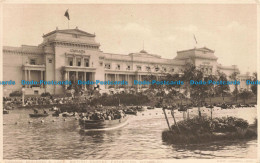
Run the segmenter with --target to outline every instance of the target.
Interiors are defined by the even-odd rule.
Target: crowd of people
[[[111,120],[120,119],[126,116],[124,112],[121,110],[109,110],[107,109],[101,112],[95,110],[94,112],[81,113],[80,116],[82,120]]]
[[[51,96],[47,97],[28,97],[24,99],[24,102],[25,106],[45,105],[60,104],[73,104],[73,97],[56,97]],[[18,97],[4,97],[3,99],[4,105],[22,105],[22,98]]]

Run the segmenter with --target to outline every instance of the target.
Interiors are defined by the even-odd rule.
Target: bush
[[[42,93],[41,96],[42,97],[47,97],[52,95],[48,92],[44,92],[46,93]]]
[[[222,133],[227,132],[232,132],[237,131],[237,128],[245,129],[248,128],[249,125],[247,121],[240,118],[233,117],[229,117],[215,118],[213,120],[209,120],[211,119],[207,117],[200,117],[202,118],[196,117],[194,117],[194,118],[186,120],[180,121],[177,124],[182,133],[190,134],[203,133],[222,132]],[[178,133],[178,129],[176,125],[171,126],[171,127],[174,132]]]
[[[223,140],[246,139],[257,138],[257,133],[256,128],[250,128],[247,121],[240,118],[233,117],[229,117],[215,118],[212,120],[206,117],[196,117],[186,120],[180,121],[177,123],[180,130],[180,134],[176,125],[171,126],[172,131],[163,131],[162,136],[162,140],[170,143],[197,143],[214,141]]]
[[[8,95],[11,97],[18,97],[22,96],[22,92],[20,91],[15,91],[11,93]]]

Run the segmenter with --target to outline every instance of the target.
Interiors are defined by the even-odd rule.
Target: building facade
[[[22,45],[21,47],[13,47],[3,46],[3,78],[5,82],[11,80],[16,81],[16,85],[5,85],[4,90],[4,96],[8,96],[12,91],[20,91],[23,86],[20,80],[32,81],[30,80],[38,81],[42,80],[47,81],[63,81],[77,79],[85,81],[93,81],[97,80],[104,81],[120,81],[124,80],[129,82],[126,87],[130,88],[134,86],[134,80],[144,80],[147,75],[153,74],[159,77],[162,72],[169,73],[180,73],[185,64],[189,62],[200,68],[207,74],[215,74],[219,71],[223,72],[228,76],[235,72],[240,72],[235,65],[227,67],[223,66],[217,62],[218,58],[214,55],[214,51],[205,47],[201,48],[196,48],[177,52],[177,56],[173,59],[165,59],[158,55],[151,54],[143,50],[137,53],[131,53],[127,55],[105,53],[100,50],[100,44],[95,41],[95,35],[84,31],[77,29],[71,29],[61,30],[57,29],[47,34],[43,35],[43,42],[37,46]],[[46,92],[53,94],[63,94],[67,90],[68,86],[64,85],[25,85],[25,94],[40,94]],[[108,89],[109,85],[100,85],[100,89]],[[243,79],[249,77],[248,73],[247,75],[242,75]],[[87,89],[87,85],[82,85],[83,89]],[[242,84],[240,87],[248,87]],[[142,86],[136,86],[139,88]]]

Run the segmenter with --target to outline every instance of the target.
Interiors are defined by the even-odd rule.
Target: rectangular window
[[[120,70],[120,65],[118,64],[116,69],[119,70]]]
[[[137,68],[138,71],[141,71],[142,67],[138,65]]]
[[[168,70],[165,68],[163,68],[163,71],[166,72]]]
[[[105,64],[105,69],[111,69],[111,65],[109,64]]]
[[[150,66],[147,66],[146,69],[146,71],[150,71],[151,70]]]
[[[84,63],[85,67],[89,67],[89,59],[84,59],[84,60],[85,65]]]
[[[49,63],[52,63],[52,59],[49,59]]]
[[[36,65],[36,59],[30,59],[30,65]]]
[[[77,62],[77,66],[81,66],[81,58],[77,58],[76,60]]]
[[[161,69],[158,67],[156,67],[155,70],[157,72]]]
[[[73,66],[73,59],[74,58],[70,57],[68,59],[69,66]]]
[[[38,95],[39,93],[39,91],[38,90],[34,90],[34,95]]]

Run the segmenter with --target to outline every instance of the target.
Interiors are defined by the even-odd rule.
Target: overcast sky
[[[70,28],[78,28],[87,32],[96,34],[96,39],[101,45],[101,50],[108,53],[127,54],[142,50],[144,41],[144,48],[147,52],[160,55],[164,58],[175,58],[177,50],[182,50],[205,46],[215,51],[215,55],[219,58],[217,61],[223,65],[232,65],[236,64],[242,72],[248,71],[252,72],[256,71],[256,62],[257,58],[256,51],[256,28],[256,5],[218,5],[214,4],[206,5],[180,5],[176,4],[168,5],[88,5],[24,5],[10,4],[4,6],[3,33],[4,33],[3,40],[4,46],[39,45],[42,41],[42,35],[56,29],[68,29],[68,23],[64,13],[69,7],[70,21]],[[194,40],[193,33],[196,37],[198,44],[196,45]]]

